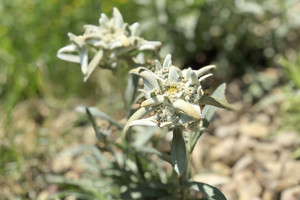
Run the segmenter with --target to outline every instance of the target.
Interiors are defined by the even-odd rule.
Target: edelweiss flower
[[[110,20],[106,15],[102,13],[99,22],[100,26],[90,25],[84,25],[85,30],[83,35],[77,36],[69,32],[68,35],[72,44],[66,46],[60,49],[57,55],[59,59],[81,64],[81,69],[85,77],[86,81],[90,75],[97,66],[104,60],[112,66],[110,67],[116,67],[118,63],[116,57],[119,55],[132,50],[155,50],[162,44],[157,41],[148,41],[140,37],[139,36],[140,32],[138,23],[135,23],[129,26],[127,23],[124,23],[122,16],[117,8],[113,8],[113,16]]]
[[[138,125],[154,126],[165,127],[165,126],[169,127],[173,125],[178,126],[190,122],[201,121],[201,111],[199,101],[203,94],[201,83],[201,81],[212,75],[212,73],[203,75],[209,70],[215,67],[214,65],[207,66],[198,70],[193,70],[189,68],[181,71],[178,67],[172,65],[171,55],[167,55],[162,66],[160,62],[156,61],[156,68],[155,72],[145,68],[141,67],[131,70],[131,73],[137,74],[143,79],[144,89],[139,90],[143,92],[145,99],[141,104],[141,108],[135,113],[131,117],[126,124],[125,131],[131,126]],[[150,113],[151,117],[142,118]]]

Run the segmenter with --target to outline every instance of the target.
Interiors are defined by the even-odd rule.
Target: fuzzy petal
[[[178,110],[183,112],[184,113],[197,120],[200,120],[201,119],[201,115],[200,108],[198,109],[200,110],[196,109],[196,107],[189,103],[181,99],[179,99],[177,100],[173,103],[174,108]]]
[[[200,69],[196,71],[195,72],[197,77],[199,77],[211,69],[216,68],[216,66],[214,65],[209,65],[204,67],[203,67]]]
[[[172,61],[171,58],[172,60],[171,54],[168,54],[165,58],[163,65],[163,67],[169,67],[172,65]]]
[[[169,126],[173,124],[173,122],[164,122],[160,124],[160,126],[161,128]]]
[[[118,40],[114,41],[110,46],[110,49],[119,48],[117,47],[122,47],[122,42]]]
[[[106,49],[108,49],[108,47],[107,43],[106,43],[102,41],[97,41],[99,42],[95,42],[94,45],[96,47],[100,47]]]
[[[153,72],[145,68],[141,67],[134,69],[129,72],[132,73],[139,75],[143,80],[146,91],[150,91],[154,89],[159,89],[159,86],[157,81],[156,76]]]
[[[139,24],[140,23],[135,23],[131,25],[130,24],[129,28],[132,36],[139,36],[140,35]]]
[[[130,127],[130,125],[133,121],[141,119],[143,117],[154,110],[156,108],[150,107],[146,107],[148,108],[141,107],[143,108],[138,109],[128,120],[123,130],[123,134],[122,132],[123,138],[129,129]]]
[[[169,73],[168,78],[170,82],[178,82],[179,78],[179,76],[177,72],[176,67],[172,66],[171,66],[169,70]]]
[[[157,71],[161,70],[162,68],[162,67],[161,63],[157,60],[155,60],[156,70]]]
[[[82,48],[85,44],[84,37],[82,36],[77,36],[72,33],[68,33],[68,38],[69,36],[70,41],[80,48]]]
[[[179,118],[178,122],[181,124],[184,124],[189,122],[194,121],[194,118],[190,117],[189,115],[183,114],[179,114]]]
[[[88,50],[86,49],[82,49],[80,52],[80,59],[81,69],[83,73],[84,74],[86,75],[88,68],[87,70],[88,62]]]
[[[58,50],[57,57],[63,60],[75,63],[80,63],[80,56],[78,55],[71,54],[69,53],[77,52],[77,48],[76,45],[72,44],[65,46]]]
[[[160,95],[153,97],[146,100],[141,103],[141,107],[146,107],[158,105],[163,103],[164,99],[164,97]]]
[[[213,75],[214,74],[211,73],[207,74],[203,76],[202,76],[198,79],[199,81],[200,82],[209,77]]]
[[[84,78],[84,82],[88,79],[91,74],[99,64],[103,56],[103,51],[101,50],[99,50],[96,55],[95,55],[91,61],[88,66],[87,72]]]
[[[186,77],[188,80],[186,84],[187,87],[191,86],[189,85],[194,85],[199,86],[200,84],[196,75],[194,71],[190,68],[188,68],[187,71]]]
[[[99,18],[99,23],[101,27],[106,26],[107,22],[108,24],[109,18],[106,16],[108,15],[106,15],[103,13],[102,12],[100,19]]]
[[[83,34],[97,34],[99,30],[99,26],[91,25],[84,25],[84,27],[85,33]]]
[[[160,46],[161,44],[160,42],[156,41],[145,41],[139,46],[139,50],[154,50]]]
[[[123,18],[120,12],[117,8],[114,7],[113,10],[113,16],[114,24],[116,27],[121,29],[122,28],[124,23]]]
[[[128,125],[129,127],[134,126],[158,126],[158,124],[157,120],[154,119],[154,117],[148,117],[150,118],[141,119],[133,121]]]
[[[197,89],[197,98],[200,99],[200,98],[204,93],[202,89],[202,88],[201,84]]]

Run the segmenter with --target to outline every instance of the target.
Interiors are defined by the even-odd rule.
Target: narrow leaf
[[[171,159],[172,165],[175,171],[180,175],[181,175],[184,173],[186,165],[186,149],[185,142],[183,136],[183,132],[181,128],[177,127],[176,126],[173,130],[173,137],[171,147]]]
[[[141,118],[155,109],[155,107],[149,107],[145,108],[141,107],[143,108],[138,109],[128,120],[124,128],[122,133],[122,137],[125,137],[127,133],[128,129],[129,130],[131,122],[135,121],[136,120],[141,119]]]
[[[154,148],[142,146],[134,146],[134,148],[140,152],[146,153],[155,154],[157,155],[165,161],[171,164],[171,159],[169,155]]]
[[[135,74],[129,74],[128,81],[127,80],[127,85],[125,93],[125,106],[127,111],[127,119],[131,113],[131,109],[130,107],[134,102],[137,90],[139,77]]]
[[[102,132],[101,131],[97,125],[88,107],[86,107],[86,112],[90,121],[91,121],[93,127],[97,138],[102,141],[104,141],[106,139],[106,135]]]
[[[207,127],[212,118],[216,110],[216,107],[210,105],[206,105],[203,110],[202,115],[205,120],[206,125],[205,123],[204,126]],[[216,100],[219,100],[223,98],[225,92],[226,86],[226,85],[227,84],[223,83],[215,90],[211,96],[212,97]]]
[[[199,101],[200,106],[201,105],[209,105],[221,108],[224,108],[230,110],[234,110],[234,108],[226,102],[206,95],[202,95]]]
[[[198,182],[190,182],[190,185],[191,189],[195,190],[201,193],[202,193],[203,196],[209,200],[227,200],[226,198],[219,189],[210,185],[204,183]]]
[[[105,113],[101,111],[94,107],[88,107],[89,110],[92,116],[94,116],[99,117],[108,121],[112,124],[119,128],[119,129],[123,129],[124,125],[121,124],[116,120],[111,117]],[[79,106],[74,109],[78,112],[82,112],[81,113],[85,112],[85,111],[87,107]]]

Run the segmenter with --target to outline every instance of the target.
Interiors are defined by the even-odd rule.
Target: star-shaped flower
[[[200,82],[213,75],[210,73],[205,75],[206,72],[215,67],[214,65],[207,66],[197,70],[193,70],[190,68],[181,70],[177,67],[172,65],[171,55],[167,55],[163,63],[163,64],[156,60],[156,65],[155,72],[145,68],[141,67],[131,70],[131,73],[137,74],[143,79],[144,89],[139,90],[144,94],[145,99],[141,104],[141,108],[135,113],[131,117],[128,121],[124,131],[127,131],[129,127],[137,125],[148,126],[170,127],[171,126],[181,126],[189,122],[199,121],[202,119],[200,106],[199,102],[204,93]],[[142,118],[147,115],[151,116],[147,118]]]
[[[118,65],[118,61],[117,57],[120,55],[133,50],[137,50],[141,51],[146,50],[155,50],[162,44],[157,41],[148,41],[141,37],[140,36],[139,23],[134,23],[130,26],[126,23],[124,23],[122,15],[117,8],[113,8],[113,17],[110,19],[104,14],[102,12],[99,22],[99,26],[91,25],[84,25],[85,30],[83,35],[77,36],[71,33],[68,34],[71,44],[59,49],[57,56],[63,60],[76,63],[80,63],[82,71],[84,75],[84,80],[87,80],[96,67],[107,63],[112,69]]]

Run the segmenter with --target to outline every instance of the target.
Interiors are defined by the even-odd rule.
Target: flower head
[[[190,68],[182,70],[172,64],[171,55],[167,55],[163,63],[156,61],[156,65],[155,72],[145,68],[141,67],[131,70],[131,72],[140,76],[143,80],[144,88],[140,90],[144,95],[145,99],[141,104],[141,109],[136,112],[139,114],[134,114],[128,121],[126,128],[136,125],[145,125],[165,127],[165,126],[169,127],[173,125],[178,126],[190,122],[201,121],[201,109],[199,103],[199,101],[203,93],[201,81],[212,75],[211,73],[203,75],[209,70],[215,67],[214,65],[207,66],[198,70],[193,70]],[[144,119],[142,118],[148,114],[152,115],[149,117]]]
[[[138,22],[130,25],[124,22],[121,14],[117,8],[113,8],[113,17],[110,19],[104,14],[102,12],[99,22],[99,26],[91,25],[84,25],[85,30],[83,35],[77,36],[71,33],[68,34],[71,44],[64,47],[59,50],[57,55],[60,59],[81,64],[81,69],[85,77],[86,81],[96,67],[104,63],[109,65],[113,68],[118,65],[118,61],[117,56],[126,52],[134,50],[144,51],[145,50],[155,50],[162,44],[157,41],[148,41],[139,36],[140,32]]]

